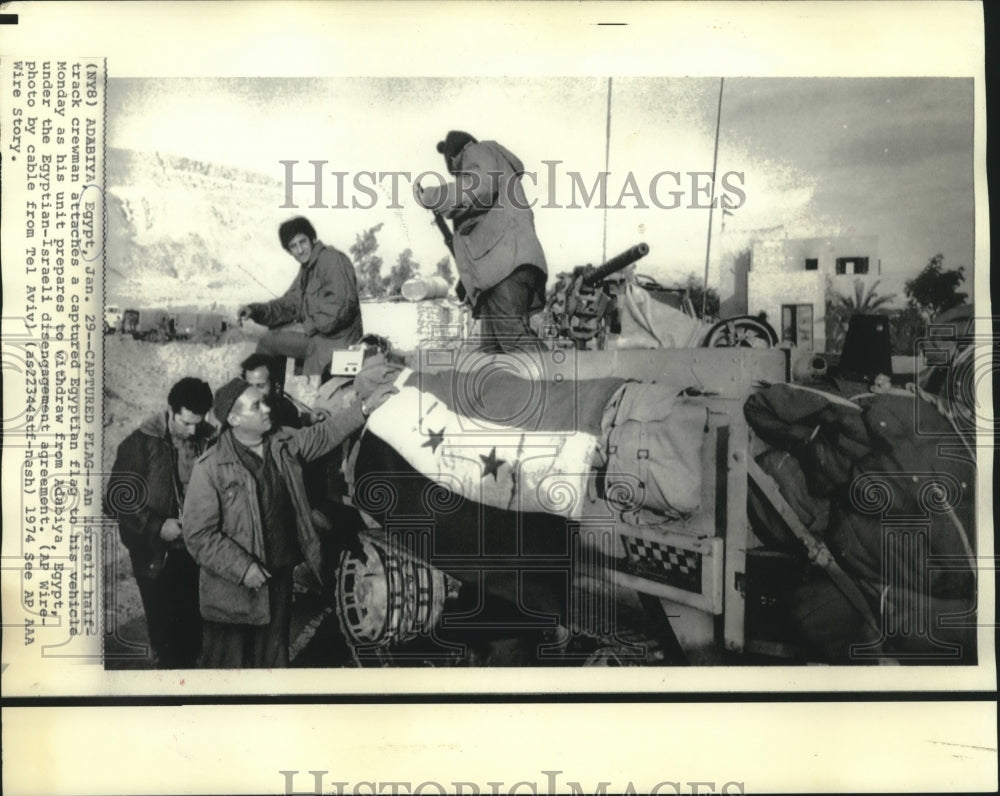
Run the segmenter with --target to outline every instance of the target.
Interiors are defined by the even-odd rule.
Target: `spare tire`
[[[703,347],[737,347],[770,348],[778,344],[777,332],[764,320],[758,317],[746,315],[722,320],[711,327],[703,343]]]

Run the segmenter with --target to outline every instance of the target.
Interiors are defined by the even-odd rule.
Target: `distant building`
[[[755,241],[751,247],[746,278],[746,294],[747,310],[752,314],[765,312],[771,325],[777,330],[781,344],[807,350],[825,351],[825,301],[827,278],[831,281],[834,290],[845,295],[853,295],[856,280],[861,280],[866,291],[881,278],[881,262],[879,258],[877,236],[844,236],[801,239],[775,239]],[[735,281],[739,284],[742,274],[738,274]]]

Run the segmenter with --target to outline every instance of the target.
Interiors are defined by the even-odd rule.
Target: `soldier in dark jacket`
[[[451,131],[437,147],[455,181],[443,186],[414,186],[414,195],[418,204],[452,220],[454,225],[453,252],[460,279],[460,290],[472,305],[474,317],[481,319],[484,349],[496,351],[538,348],[540,341],[529,326],[529,314],[544,307],[547,272],[545,256],[535,232],[533,214],[522,187],[523,163],[510,151],[495,141],[479,141],[463,131]]]
[[[201,624],[198,601],[198,571],[182,540],[182,504],[194,463],[205,449],[213,433],[213,427],[203,420],[211,405],[212,394],[208,384],[196,378],[186,377],[177,382],[168,393],[168,409],[150,417],[119,446],[109,483],[106,501],[108,513],[117,517],[121,539],[128,549],[146,616],[150,643],[159,668],[192,668],[196,663],[201,643]]]
[[[268,302],[249,304],[239,309],[240,318],[246,317],[269,328],[259,341],[257,349],[258,353],[303,359],[303,373],[307,375],[321,374],[335,349],[343,349],[358,342],[364,334],[354,266],[344,253],[319,241],[314,227],[306,218],[297,217],[283,223],[279,228],[280,245],[300,263],[300,271],[284,295]],[[283,383],[284,373],[274,374]]]
[[[303,465],[327,453],[363,424],[367,415],[379,406],[395,388],[382,387],[364,401],[355,401],[318,423],[298,430],[271,427],[270,410],[260,391],[237,377],[216,392],[212,410],[224,425],[217,444],[197,461],[185,501],[184,541],[200,568],[200,605],[204,621],[201,665],[207,668],[276,668],[288,666],[294,566],[304,560],[315,578],[322,584],[319,536],[307,500],[302,471]]]

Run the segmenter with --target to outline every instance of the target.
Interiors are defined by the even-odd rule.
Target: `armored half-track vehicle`
[[[640,320],[663,317],[647,310],[638,280],[610,279],[648,251],[641,244],[597,269],[586,267],[558,277],[547,312],[546,349],[486,354],[473,339],[426,340],[414,350],[387,352],[384,346],[366,346],[352,375],[354,390],[392,381],[400,391],[374,412],[344,461],[348,491],[327,587],[340,633],[361,665],[653,665],[895,661],[901,654],[974,656],[974,638],[943,638],[949,631],[910,633],[910,607],[919,603],[911,580],[883,591],[873,560],[917,572],[937,555],[964,557],[965,569],[926,594],[925,615],[974,610],[974,510],[972,465],[922,450],[905,428],[886,430],[889,420],[927,409],[913,393],[868,394],[847,401],[830,391],[790,384],[789,351],[774,346],[773,330],[753,316],[708,325],[682,309],[672,308],[688,325],[634,334]],[[926,548],[895,537],[866,557],[856,549],[882,537],[883,515],[893,503],[924,506],[934,531]],[[875,487],[864,479],[890,462],[902,450],[919,476]],[[316,404],[341,400],[350,378],[323,385]]]

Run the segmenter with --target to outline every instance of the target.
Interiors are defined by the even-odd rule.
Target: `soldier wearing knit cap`
[[[319,535],[306,497],[302,466],[326,454],[363,425],[368,414],[378,408],[395,389],[384,386],[363,401],[353,401],[319,423],[303,429],[272,428],[270,410],[261,391],[238,377],[216,391],[212,411],[223,426],[218,442],[195,465],[184,505],[184,542],[201,569],[200,586],[203,635],[201,666],[208,668],[274,668],[288,666],[292,597],[292,569],[304,560],[317,580],[322,583]]]
[[[228,417],[235,403],[239,398],[251,385],[242,378],[234,378],[216,391],[212,406],[213,413],[223,428],[228,427]]]
[[[476,139],[471,135],[463,131],[449,131],[444,140],[439,141],[436,148],[439,154],[444,155],[447,167],[450,174],[455,174],[454,161],[466,146],[471,143],[478,143]]]
[[[414,196],[419,205],[453,221],[452,249],[460,279],[459,291],[472,305],[474,317],[481,319],[484,348],[495,352],[528,348],[537,350],[542,344],[529,326],[529,315],[544,306],[547,271],[544,253],[535,232],[533,213],[521,187],[524,165],[513,153],[495,141],[480,141],[465,131],[450,131],[437,147],[455,181],[447,184],[424,187],[414,184]]]

